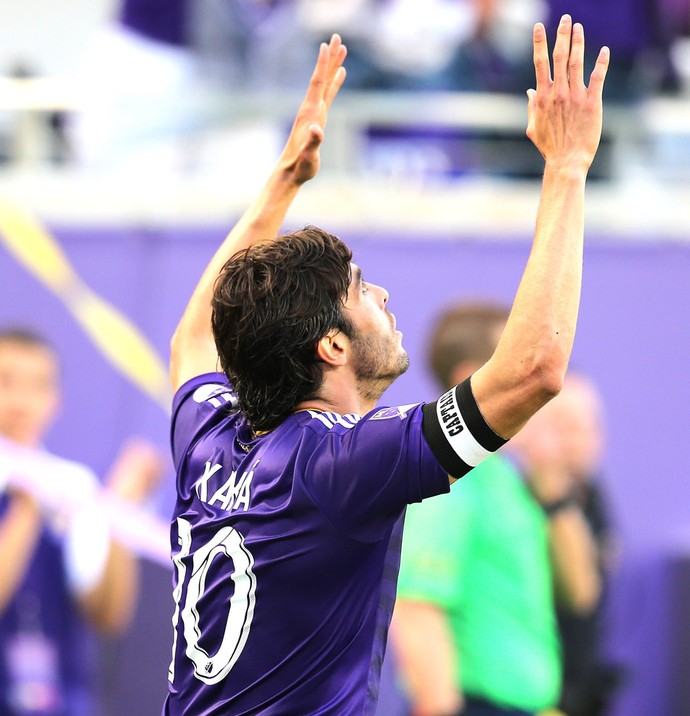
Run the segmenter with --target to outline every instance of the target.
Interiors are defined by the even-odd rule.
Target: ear
[[[330,332],[317,343],[316,353],[319,360],[333,367],[345,365],[347,361],[349,343],[346,335],[340,331],[336,330]]]

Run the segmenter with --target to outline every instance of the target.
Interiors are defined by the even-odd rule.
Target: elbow
[[[132,612],[123,613],[117,614],[109,614],[100,619],[95,625],[96,629],[101,636],[112,638],[122,636],[128,629],[132,621]]]
[[[174,387],[179,384],[178,377],[179,374],[180,358],[182,352],[181,348],[183,343],[182,332],[179,325],[172,336],[169,345],[170,351],[169,356],[169,364],[168,366],[170,382]]]
[[[545,365],[538,373],[536,381],[536,389],[543,400],[544,404],[556,397],[561,391],[563,387],[565,375],[565,366],[555,365]]]
[[[181,332],[179,324],[173,334],[170,340],[169,346],[170,354],[170,360],[171,364],[174,362],[179,350],[181,342]]]
[[[523,385],[527,387],[530,397],[529,403],[537,410],[542,407],[558,395],[561,391],[564,383],[565,373],[567,365],[556,359],[551,358],[543,360],[537,360],[524,371],[523,380]]]
[[[593,613],[596,609],[599,603],[600,597],[600,587],[598,579],[593,579],[588,583],[583,583],[573,590],[567,605],[568,611],[578,616],[587,616]]]
[[[551,331],[552,340],[543,342],[525,365],[525,379],[533,394],[535,404],[543,406],[558,395],[562,390],[570,356],[572,341],[562,341],[559,332]]]
[[[80,602],[81,609],[88,622],[98,634],[104,637],[118,637],[125,633],[133,621],[134,611],[134,598],[129,598],[123,594],[107,594],[97,591],[88,595],[82,595]]]

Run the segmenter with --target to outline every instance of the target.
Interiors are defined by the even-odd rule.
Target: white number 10
[[[174,665],[177,642],[177,625],[181,614],[186,645],[185,654],[193,662],[195,677],[207,684],[214,684],[226,677],[238,659],[246,644],[254,614],[256,581],[253,569],[254,560],[244,543],[243,535],[229,525],[216,532],[210,541],[195,551],[184,606],[180,604],[187,568],[182,560],[190,554],[192,541],[190,522],[178,517],[177,522],[180,551],[173,559],[177,574],[177,584],[173,593],[175,609],[172,621],[174,629],[172,659],[169,670],[169,682],[174,680]],[[234,593],[230,600],[223,636],[219,647],[213,656],[199,646],[201,635],[199,614],[197,604],[205,590],[208,571],[216,556],[223,556],[232,560],[233,568],[231,577],[234,583]]]

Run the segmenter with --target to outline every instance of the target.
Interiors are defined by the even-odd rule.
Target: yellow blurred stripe
[[[75,281],[77,277],[59,245],[30,214],[0,198],[0,229],[3,241],[10,253],[53,292],[60,293],[65,290]]]
[[[78,322],[94,344],[109,362],[135,385],[167,411],[170,406],[170,395],[167,371],[163,362],[147,339],[129,319],[90,289],[77,275],[56,239],[29,213],[15,205],[0,198],[0,239],[20,264],[56,295]]]

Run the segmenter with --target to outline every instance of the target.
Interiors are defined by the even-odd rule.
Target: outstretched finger
[[[545,28],[542,23],[538,23],[534,26],[533,37],[533,56],[536,78],[536,87],[537,91],[541,91],[550,86],[551,79],[548,55],[548,46]]]
[[[327,82],[328,70],[330,59],[330,53],[329,46],[325,43],[321,43],[316,64],[312,74],[306,96],[306,101],[317,103],[323,96]]]
[[[346,77],[346,70],[341,65],[336,72],[335,76],[327,90],[324,100],[326,104],[327,109],[330,107],[333,100],[338,93],[344,82]]]
[[[580,87],[584,87],[584,52],[585,46],[584,29],[581,23],[574,23],[572,30],[572,37],[569,62],[569,77],[571,86],[575,84]]]
[[[603,47],[600,51],[596,62],[595,67],[590,76],[589,92],[594,94],[598,99],[602,97],[604,83],[609,65],[610,57],[610,52],[608,47]]]
[[[334,34],[329,45],[329,60],[327,85],[325,89],[324,100],[328,109],[337,94],[345,79],[346,73],[343,64],[347,55],[347,47],[343,45],[339,35]]]
[[[344,60],[345,55],[343,54],[345,50],[341,37],[337,34],[333,34],[328,46],[329,58],[328,71],[328,75],[332,76]]]
[[[572,25],[572,18],[567,14],[562,16],[559,24],[553,53],[554,75],[554,83],[557,90],[560,88],[567,88],[568,84],[568,67],[570,52]]]

